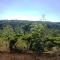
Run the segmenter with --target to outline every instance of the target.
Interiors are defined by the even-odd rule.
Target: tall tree
[[[43,40],[44,42],[46,35],[45,37],[46,32],[45,31],[46,27],[41,24],[33,24],[31,29],[32,35],[32,39],[30,47],[31,48],[37,52],[41,53],[44,49],[44,45]],[[32,42],[33,42],[33,43],[32,44]]]
[[[12,50],[13,46],[16,42],[15,37],[15,33],[13,29],[10,25],[8,25],[2,28],[4,29],[1,31],[3,31],[2,35],[3,39],[5,37],[4,41],[5,40],[7,40],[9,43],[10,52]]]

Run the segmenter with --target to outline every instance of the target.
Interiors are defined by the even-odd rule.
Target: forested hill
[[[0,20],[0,28],[4,27],[2,26],[11,25],[13,28],[17,25],[21,26],[26,25],[32,25],[30,24],[34,23],[41,24],[39,23],[43,24],[46,24],[48,28],[55,29],[60,29],[60,22],[54,22],[42,21],[33,21],[21,20]]]
[[[60,23],[59,22],[55,22],[41,21],[29,21],[25,20],[27,21],[19,20],[0,20],[0,51],[8,51],[13,52],[11,51],[15,52],[13,51],[18,52],[20,52],[26,50],[31,50],[36,52],[37,53],[43,53],[45,51],[51,51],[49,50],[54,51],[56,50],[57,52],[59,50],[60,51],[59,47],[60,49]]]

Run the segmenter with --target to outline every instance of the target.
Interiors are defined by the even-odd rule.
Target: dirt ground
[[[0,53],[0,60],[60,60],[60,56],[47,56],[49,55],[45,56],[45,55],[38,56],[35,54],[14,54],[10,53],[12,54],[8,53]]]

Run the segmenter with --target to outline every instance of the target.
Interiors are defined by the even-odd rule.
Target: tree
[[[30,25],[32,24],[26,24],[22,27],[25,35],[25,33],[29,33],[31,26]]]
[[[2,28],[4,29],[1,31],[3,31],[2,36],[4,39],[5,40],[9,42],[9,47],[11,51],[13,47],[13,46],[16,42],[14,41],[16,41],[15,38],[15,33],[13,29],[10,25],[8,25]]]
[[[32,25],[31,31],[32,33],[32,39],[30,47],[31,48],[37,52],[38,53],[42,53],[44,50],[44,41],[46,36],[45,35],[45,30],[46,26],[45,28],[42,24],[36,24]]]
[[[2,35],[4,38],[4,36],[8,38],[8,40],[10,40],[14,39],[15,35],[15,33],[13,29],[10,25],[8,25],[2,28],[4,29],[1,31],[3,31]]]
[[[21,36],[22,40],[28,41],[27,42],[27,50],[31,49],[30,48],[30,45],[32,41],[31,42],[32,38],[32,35],[27,33],[26,33]]]
[[[18,25],[16,25],[15,30],[14,28],[16,35],[19,35],[24,33],[22,27],[21,27]]]
[[[41,54],[44,50],[44,46],[42,42],[43,41],[41,41],[38,39],[36,39],[32,45],[32,47],[33,51],[34,51],[39,54]]]

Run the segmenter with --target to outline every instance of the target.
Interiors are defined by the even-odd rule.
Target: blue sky
[[[56,22],[56,21],[60,22],[60,0],[0,0],[0,19],[6,19],[10,20],[11,19],[16,19],[27,20],[31,20],[35,21],[38,20],[42,20],[42,15],[45,15],[45,21],[51,21]]]

